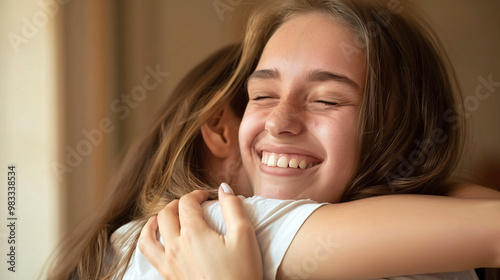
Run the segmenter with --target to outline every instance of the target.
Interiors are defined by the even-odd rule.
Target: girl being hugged
[[[406,7],[391,10],[384,1],[316,0],[276,1],[255,13],[251,19],[246,34],[241,62],[236,75],[248,77],[247,87],[249,100],[240,129],[239,137],[242,161],[255,195],[275,199],[309,199],[336,204],[320,207],[306,220],[289,246],[275,275],[264,270],[265,278],[362,279],[397,275],[467,270],[477,267],[498,267],[500,258],[498,200],[483,200],[499,194],[474,185],[451,181],[451,175],[461,154],[464,127],[454,99],[461,97],[454,75],[434,33]],[[188,271],[200,275],[217,275],[217,256],[225,252],[213,250],[218,239],[210,239],[211,230],[203,221],[201,208],[192,202],[202,202],[204,195],[195,192],[179,210],[179,217],[174,215],[177,205],[164,209],[165,213],[159,223],[160,233],[165,240],[165,248],[157,243],[154,232],[157,228],[154,218],[143,230],[143,252],[167,279],[170,272],[162,268],[185,264],[197,264]],[[311,240],[331,240],[337,245],[318,261],[313,269],[302,274],[293,268],[301,268],[307,258],[317,256],[316,246],[311,246]],[[419,194],[452,195],[479,199],[469,200],[410,195],[399,196],[393,194]],[[220,266],[221,275],[246,276],[226,266]],[[247,226],[226,234],[220,241],[248,231]],[[223,213],[241,211],[237,203]],[[245,220],[232,217],[230,223],[244,224]],[[246,253],[234,250],[226,254],[240,255]],[[210,250],[200,248],[200,244],[210,244]],[[180,260],[192,256],[199,260]],[[161,233],[169,228],[167,238]]]

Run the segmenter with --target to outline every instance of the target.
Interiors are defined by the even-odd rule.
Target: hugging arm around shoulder
[[[278,200],[256,197],[245,199],[245,209],[255,229],[260,248],[264,265],[264,279],[369,279],[402,275],[414,275],[386,279],[437,279],[478,280],[474,271],[467,271],[475,267],[491,263],[497,253],[482,249],[490,248],[500,225],[498,222],[479,235],[472,227],[491,224],[494,219],[494,214],[498,215],[500,210],[498,202],[494,201],[465,200],[442,197],[411,195],[395,195],[363,200],[357,202],[337,204],[317,204],[310,200]],[[220,221],[219,228],[209,222],[214,230],[224,233],[222,216],[219,207],[205,207],[206,220],[214,219]],[[450,217],[464,218],[463,222],[446,223]],[[483,219],[476,219],[484,211],[492,211]],[[460,236],[451,239],[447,234],[452,235],[463,231]],[[466,225],[469,220],[474,224]],[[437,216],[433,212],[442,212]],[[467,245],[461,244],[473,241]],[[457,273],[443,273],[448,271]]]
[[[391,195],[365,199],[352,202],[329,205],[320,208],[309,217],[295,237],[284,258],[277,276],[284,278],[307,258],[318,258],[318,246],[311,245],[322,241],[328,245],[330,250],[323,252],[316,268],[307,275],[313,279],[366,279],[389,276],[467,270],[479,267],[500,267],[500,204],[499,200],[471,199],[462,199],[432,196],[414,195]]]

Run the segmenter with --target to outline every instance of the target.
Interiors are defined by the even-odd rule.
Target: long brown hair
[[[437,36],[425,21],[420,18],[415,8],[406,5],[396,6],[374,0],[284,0],[271,3],[257,11],[250,17],[243,46],[241,65],[237,71],[240,76],[247,76],[254,70],[267,42],[278,28],[293,17],[309,13],[326,13],[343,22],[356,37],[357,45],[345,45],[345,56],[355,52],[364,52],[366,59],[366,86],[360,112],[358,128],[360,139],[359,167],[344,190],[341,201],[350,201],[379,195],[412,193],[417,194],[445,194],[449,189],[449,180],[462,154],[465,131],[464,119],[457,110],[462,95],[453,68]],[[498,269],[487,269],[486,279],[500,279]]]
[[[213,54],[187,74],[171,94],[160,109],[155,121],[142,139],[137,140],[127,154],[119,173],[112,184],[113,191],[93,217],[89,219],[62,243],[54,255],[48,275],[48,279],[106,279],[121,278],[135,247],[138,238],[137,229],[143,226],[148,217],[155,214],[169,202],[195,190],[202,189],[211,191],[213,198],[216,193],[202,174],[203,168],[201,159],[205,156],[203,147],[204,143],[200,133],[200,128],[207,118],[218,111],[226,102],[230,102],[231,108],[241,118],[247,102],[245,94],[241,94],[244,79],[240,79],[241,83],[234,83],[226,87],[229,79],[233,74],[240,57],[241,48],[239,44],[226,47]],[[125,254],[113,251],[110,242],[111,235],[115,230],[132,221],[140,221],[121,238],[131,242],[130,249]],[[226,89],[232,92],[218,97],[217,93]],[[237,93],[240,98],[233,98]]]

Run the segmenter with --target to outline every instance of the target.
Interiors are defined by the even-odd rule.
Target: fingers
[[[238,236],[245,233],[249,233],[254,235],[254,229],[245,211],[242,200],[234,195],[231,188],[225,183],[222,183],[219,189],[219,201],[221,205],[222,212],[226,225],[226,236]]]
[[[242,200],[234,195],[231,189],[227,184],[223,183],[219,189],[219,200],[226,225],[226,234],[224,238],[228,248],[238,248],[238,251],[243,251],[249,256],[255,256],[246,260],[248,270],[243,274],[249,275],[253,272],[260,272],[256,274],[262,275],[262,262],[259,244],[255,232],[254,227],[247,215]],[[262,279],[262,276],[258,276],[258,279]]]
[[[164,241],[174,239],[172,238],[177,238],[180,234],[179,208],[179,200],[173,200],[158,213],[158,219],[159,231]]]
[[[156,216],[152,216],[148,221],[142,229],[138,242],[138,246],[143,255],[146,257],[157,270],[161,265],[161,261],[165,252],[162,244],[157,240],[156,235],[158,229],[158,225],[157,221]]]
[[[208,199],[208,192],[204,191],[194,191],[190,193],[181,197],[179,205],[179,217],[181,225],[181,229],[190,229],[199,230],[209,228],[203,217],[203,211],[202,213],[201,203]]]

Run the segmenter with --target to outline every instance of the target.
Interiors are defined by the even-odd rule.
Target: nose
[[[267,115],[265,126],[266,131],[274,137],[279,137],[295,135],[299,134],[303,128],[303,121],[301,117],[303,108],[302,104],[300,104],[295,100],[291,98],[281,99],[281,100],[268,116]]]

